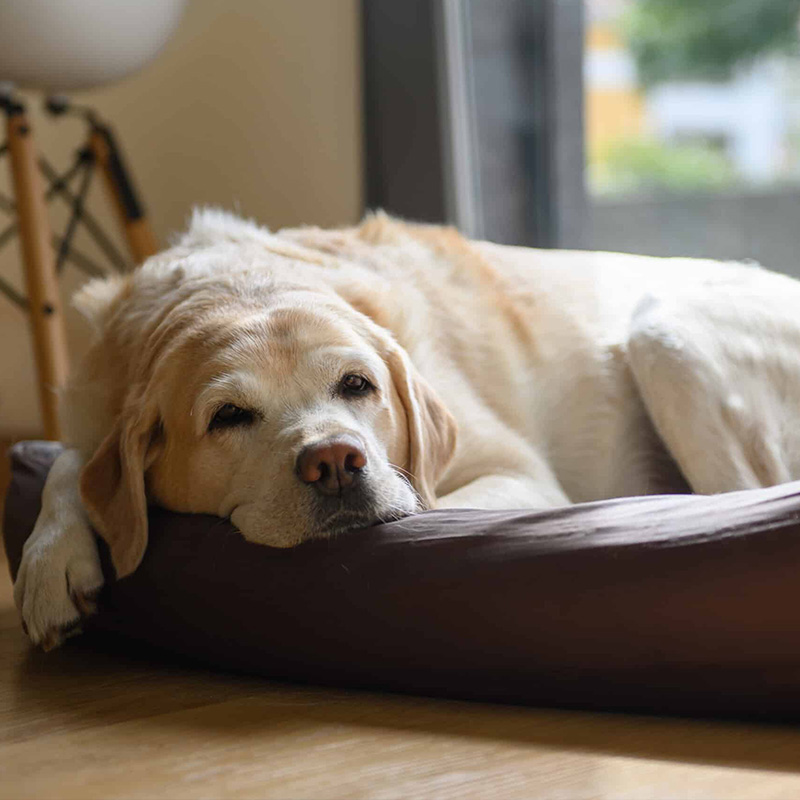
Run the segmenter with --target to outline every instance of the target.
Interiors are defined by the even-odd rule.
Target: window
[[[578,244],[591,247],[663,254],[755,259],[771,267],[800,275],[797,254],[800,193],[800,53],[797,42],[799,4],[794,0],[718,0],[708,3],[672,0],[585,0],[585,47],[584,54],[587,214]]]
[[[573,237],[571,226],[579,221],[584,192],[582,181],[582,0],[442,0],[363,0],[368,205],[413,218],[454,222],[468,234],[505,243],[554,245]]]
[[[475,0],[364,0],[369,202],[409,217],[454,221],[469,234],[505,243],[758,260],[767,266],[800,275],[796,251],[800,242],[800,50],[797,33],[800,0],[571,0]]]

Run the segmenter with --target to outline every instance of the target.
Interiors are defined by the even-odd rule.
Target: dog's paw
[[[103,579],[97,547],[92,532],[83,520],[74,520],[66,525],[39,519],[34,532],[26,543],[14,588],[15,602],[21,615],[23,627],[33,642],[48,651],[61,644],[68,637],[80,632],[80,620],[96,611],[95,599],[103,584]]]

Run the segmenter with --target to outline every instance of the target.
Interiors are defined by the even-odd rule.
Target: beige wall
[[[162,54],[146,70],[116,86],[73,98],[91,105],[115,125],[160,241],[182,226],[193,205],[217,204],[253,217],[272,228],[305,223],[336,225],[354,222],[361,215],[362,193],[358,1],[352,0],[189,0],[187,13],[177,33]],[[0,435],[37,432],[38,402],[35,389],[32,351],[25,316],[0,296]],[[45,119],[38,111],[32,116],[38,144],[56,165],[65,168],[82,135],[78,121]],[[21,288],[21,269],[16,246],[0,252],[0,275]],[[70,312],[68,320],[72,358],[78,357],[85,341],[82,323]],[[103,186],[97,181],[92,190],[90,208],[112,228],[113,222],[103,202]],[[84,280],[74,267],[67,267],[63,282],[65,298]],[[66,218],[60,207],[53,206],[53,227],[62,229]],[[7,164],[0,164],[0,189],[8,194]],[[90,255],[96,253],[85,235],[76,243]],[[32,105],[41,105],[41,97],[29,96]]]

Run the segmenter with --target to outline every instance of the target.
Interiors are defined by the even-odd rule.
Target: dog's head
[[[310,266],[299,249],[276,253],[265,248],[254,233],[255,240],[187,242],[143,268],[105,310],[100,346],[108,359],[124,344],[117,357],[130,359],[114,425],[83,471],[79,488],[91,520],[108,543],[118,576],[134,571],[146,548],[148,499],[174,511],[228,516],[248,540],[281,548],[404,515],[432,505],[435,486],[454,450],[455,426],[451,416],[390,333],[355,308],[327,285],[297,279]],[[93,301],[104,293],[95,287],[87,293]]]

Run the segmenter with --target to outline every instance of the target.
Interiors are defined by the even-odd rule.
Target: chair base
[[[34,346],[44,437],[58,441],[61,433],[58,411],[58,393],[68,375],[68,359],[64,319],[58,288],[58,276],[68,260],[94,278],[108,271],[74,248],[71,242],[78,227],[82,223],[116,271],[127,271],[131,266],[84,205],[95,166],[102,172],[109,201],[114,209],[135,265],[157,252],[158,246],[113,133],[108,125],[101,123],[91,110],[73,106],[61,98],[48,99],[47,108],[53,116],[70,113],[82,116],[88,124],[87,142],[78,152],[75,162],[65,173],[59,174],[46,159],[38,155],[30,122],[23,104],[8,93],[0,96],[0,106],[6,115],[6,141],[0,148],[0,156],[8,154],[14,197],[0,199],[0,207],[15,214],[16,220],[0,232],[0,247],[16,235],[20,236],[27,297],[23,297],[11,286],[0,279],[0,292],[25,310],[30,319]],[[56,196],[62,197],[72,209],[64,236],[53,235],[46,202]],[[75,192],[69,187],[78,177],[80,186]],[[47,180],[47,189],[43,187],[42,176]]]

